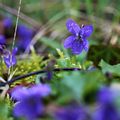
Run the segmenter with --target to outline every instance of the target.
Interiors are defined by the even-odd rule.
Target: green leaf
[[[72,66],[72,64],[70,60],[70,58],[59,58],[61,59],[57,59],[57,63],[59,67],[68,67]]]
[[[62,81],[62,85],[63,83],[66,87],[70,88],[69,89],[68,93],[69,91],[72,97],[73,95],[73,99],[79,100],[83,100],[84,95],[88,93],[88,92],[91,93],[92,93],[92,92],[97,90],[101,84],[101,81],[104,80],[105,80],[105,78],[103,74],[100,72],[102,71],[96,70],[92,71],[82,71],[78,72],[76,71],[69,75],[65,75],[63,80]]]
[[[111,73],[116,76],[120,76],[120,71],[119,73],[120,69],[120,64],[114,65],[110,65],[103,60],[101,60],[101,62],[99,64],[100,68],[101,66],[102,71],[104,74],[108,72]]]
[[[84,83],[84,79],[81,78],[80,80],[80,78],[81,74],[78,72],[74,72],[69,76],[64,76],[64,78],[62,82],[63,84],[67,86],[70,90],[71,94],[72,94],[73,98],[77,98],[78,99],[82,98],[83,91],[85,82]]]
[[[9,108],[7,104],[6,105],[5,100],[0,100],[0,120],[14,120],[12,118],[8,117],[9,112]]]

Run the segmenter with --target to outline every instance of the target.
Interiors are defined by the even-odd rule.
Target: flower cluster
[[[99,106],[95,112],[93,118],[93,120],[120,120],[120,116],[119,112],[116,107],[115,104],[115,96],[113,91],[109,88],[105,87],[106,88],[103,88],[99,91],[98,96],[98,101],[97,99]]]
[[[4,45],[6,48],[7,42],[7,38],[4,34],[0,34],[0,54],[2,55],[4,62],[9,69],[11,66],[15,65],[17,61],[16,59],[16,55],[17,51],[19,51],[23,50],[23,51],[28,47],[33,36],[33,30],[27,27],[26,25],[21,24],[19,25],[18,26],[17,34],[18,38],[18,41],[16,43],[17,48],[14,48],[12,51],[12,52],[8,50],[3,48]],[[12,19],[9,17],[7,17],[3,19],[3,24],[4,28],[10,30],[13,25]]]
[[[55,120],[120,120],[120,116],[119,112],[114,103],[115,97],[114,93],[110,88],[106,87],[104,87],[99,90],[97,94],[97,104],[96,108],[94,112],[90,112],[90,111],[89,107],[78,105],[80,104],[73,103],[75,104],[71,103],[70,105],[66,105],[62,107],[56,107],[58,108],[54,110],[54,115],[52,115]],[[42,98],[48,96],[51,92],[50,86],[46,84],[37,84],[39,85],[34,85],[34,86],[30,88],[20,87],[15,88],[12,93],[12,98],[16,100],[17,100],[17,102],[14,107],[14,111],[13,112],[14,116],[19,117],[24,117],[28,120],[36,120],[37,117],[43,115],[45,111],[45,107],[42,101]]]
[[[102,84],[98,87],[94,88],[94,82],[86,82],[89,77],[88,72],[91,73],[97,70],[93,66],[89,68],[84,72],[79,73],[81,80],[79,84],[79,79],[80,78],[74,77],[69,77],[64,76],[63,81],[64,82],[54,81],[51,80],[54,72],[67,71],[71,71],[82,70],[82,68],[61,68],[54,68],[54,65],[58,66],[57,61],[52,60],[43,70],[31,72],[24,75],[18,76],[8,81],[2,85],[7,85],[11,84],[14,80],[22,79],[29,76],[34,75],[41,73],[46,73],[45,79],[38,81],[41,76],[36,78],[36,84],[30,87],[17,86],[10,91],[11,98],[15,103],[13,109],[13,115],[16,118],[24,118],[27,120],[36,120],[42,117],[46,119],[50,117],[56,120],[120,120],[120,112],[116,105],[116,93],[109,87],[103,87]],[[87,38],[90,37],[93,31],[93,25],[85,25],[80,27],[74,20],[68,19],[66,23],[67,30],[72,34],[64,42],[64,47],[71,50],[73,54],[78,55],[84,50],[87,52],[89,48],[89,43]],[[17,60],[16,59],[17,48],[13,48],[12,52],[5,48],[6,40],[5,35],[0,35],[0,53],[7,67],[9,68],[16,64]],[[16,44],[18,48],[24,50],[28,47],[33,36],[33,30],[24,25],[20,24],[18,26],[17,35],[18,39],[18,43]],[[93,87],[95,91],[95,95],[94,104],[89,104],[84,101],[86,95],[85,93],[89,94],[89,90]],[[4,27],[10,29],[12,23],[11,19],[4,19]],[[55,80],[62,78],[62,74],[55,76]],[[45,82],[50,83],[52,87],[52,90],[49,84],[45,84]],[[92,84],[90,87],[85,85],[90,84],[88,83]],[[84,75],[88,75],[88,78],[84,76]],[[99,78],[96,73],[97,79]],[[85,86],[88,89],[84,89]],[[75,81],[70,81],[73,79]],[[70,60],[70,64],[72,63]],[[82,77],[82,73],[84,74]],[[70,78],[72,79],[66,80]],[[52,109],[48,109],[51,107]],[[64,64],[65,62],[61,63]],[[75,89],[72,88],[75,87]],[[76,75],[78,74],[73,74]],[[94,96],[89,96],[92,97]]]
[[[17,38],[16,45],[19,51],[23,51],[22,50],[24,51],[27,47],[29,47],[30,42],[33,36],[34,30],[33,32],[32,28],[30,28],[23,24],[18,24],[17,34]],[[7,17],[3,19],[2,24],[3,22],[3,26],[5,30],[4,32],[3,30],[3,34],[0,35],[0,44],[5,44],[3,45],[7,44],[7,38],[12,39],[13,35],[6,36],[5,31],[8,32],[10,32],[10,34],[12,33],[9,31],[11,31],[14,25],[12,19],[9,17]]]
[[[97,93],[97,97],[95,107],[94,105],[94,109],[92,112],[86,104],[86,106],[82,106],[82,107],[78,104],[73,104],[73,103],[69,105],[62,107],[58,107],[54,113],[54,116],[55,120],[120,120],[120,114],[119,109],[118,111],[116,104],[115,106],[116,95],[119,95],[115,93],[117,92],[112,90],[114,89],[112,89],[108,87],[102,87]]]

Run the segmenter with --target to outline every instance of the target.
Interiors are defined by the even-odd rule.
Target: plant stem
[[[7,85],[6,84],[10,85],[14,82],[18,80],[23,79],[27,77],[31,77],[30,76],[39,74],[48,72],[48,70],[41,70],[37,71],[25,74],[14,78],[9,81],[8,81],[5,83],[0,83],[0,87],[3,86]],[[66,71],[79,71],[82,69],[78,68],[56,68],[51,71],[55,72]]]

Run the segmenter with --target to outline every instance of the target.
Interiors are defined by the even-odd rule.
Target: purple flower
[[[5,18],[3,21],[4,27],[9,28],[12,26],[12,19],[9,17]]]
[[[4,36],[2,35],[0,35],[0,43],[1,45],[5,44],[6,40]]]
[[[32,29],[29,28],[25,25],[22,24],[18,26],[18,30],[17,33],[20,38],[31,38],[33,34],[33,33]]]
[[[56,111],[55,116],[55,120],[86,120],[87,116],[86,112],[85,111],[82,107],[75,105],[70,105],[72,106],[63,107],[65,108],[60,108]]]
[[[94,114],[94,116],[93,120],[120,120],[120,116],[117,110],[114,105],[110,104],[106,104],[104,107],[104,105],[100,105],[99,107]]]
[[[93,26],[91,25],[87,25],[80,28],[78,24],[74,21],[72,19],[68,19],[66,23],[67,30],[68,30],[72,35],[67,38],[66,39],[64,42],[64,46],[65,48],[69,48],[71,49],[73,54],[79,54],[83,51],[82,50],[88,51],[89,45],[87,38],[90,37],[91,33],[92,35],[93,30]]]
[[[93,120],[120,120],[120,114],[119,114],[114,102],[114,96],[112,91],[108,88],[104,88],[100,90],[98,94],[98,102],[99,106],[98,107],[94,113],[93,118]]]
[[[106,104],[114,102],[113,101],[114,96],[112,90],[110,88],[104,87],[103,88],[102,87],[98,93],[97,100],[99,103]]]
[[[36,85],[30,88],[20,87],[15,88],[13,92],[12,93],[12,98],[16,99],[18,102],[15,104],[13,112],[14,116],[19,117],[24,117],[28,120],[36,120],[36,118],[42,114],[44,109],[44,104],[43,106],[42,99],[40,99],[49,95],[51,91],[50,86],[46,84],[39,84],[41,85]]]
[[[19,40],[17,46],[18,48],[24,51],[27,47],[29,47],[31,39],[32,38],[19,38]]]
[[[7,67],[9,68],[17,63],[16,56],[17,48],[14,48],[12,52],[13,53],[9,52],[11,51],[5,50],[3,54],[4,61]]]
[[[19,24],[17,33],[18,35],[18,41],[19,39],[18,46],[19,48],[24,50],[28,47],[33,36],[33,30],[24,25],[20,25]]]

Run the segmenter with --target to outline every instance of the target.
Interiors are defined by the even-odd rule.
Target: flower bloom
[[[33,30],[24,25],[23,26],[22,24],[18,26],[18,31],[17,31],[19,42],[18,41],[18,46],[20,49],[24,50],[28,47],[33,36]]]
[[[16,56],[17,48],[14,48],[12,52],[12,54],[10,51],[6,50],[4,51],[3,56],[4,61],[7,67],[9,68],[17,63],[17,60],[15,54]]]
[[[81,107],[76,105],[72,105],[70,106],[64,107],[57,110],[55,114],[55,120],[86,120],[87,119],[87,115],[85,110]]]
[[[89,45],[87,38],[90,37],[91,33],[92,35],[93,30],[93,26],[91,25],[82,26],[81,29],[79,26],[76,22],[71,19],[68,19],[66,23],[67,30],[72,34],[72,35],[65,39],[64,43],[64,47],[66,48],[70,48],[71,49],[73,54],[80,54],[83,50],[88,51]]]
[[[41,85],[36,85],[30,88],[20,87],[15,88],[12,93],[12,98],[13,98],[18,101],[15,105],[14,107],[14,111],[13,112],[14,116],[19,117],[24,117],[28,120],[36,120],[36,118],[42,114],[44,109],[44,106],[41,99],[42,98],[49,95],[51,91],[50,86],[46,84],[39,84]]]
[[[0,35],[0,43],[1,45],[5,44],[6,40],[4,36],[2,35]]]
[[[93,116],[93,120],[120,120],[120,115],[115,105],[114,100],[114,95],[112,91],[108,88],[103,88],[103,90],[102,88],[98,94],[98,102],[99,106],[96,110]]]
[[[4,27],[6,28],[10,28],[12,25],[12,19],[10,17],[6,17],[3,21]]]

